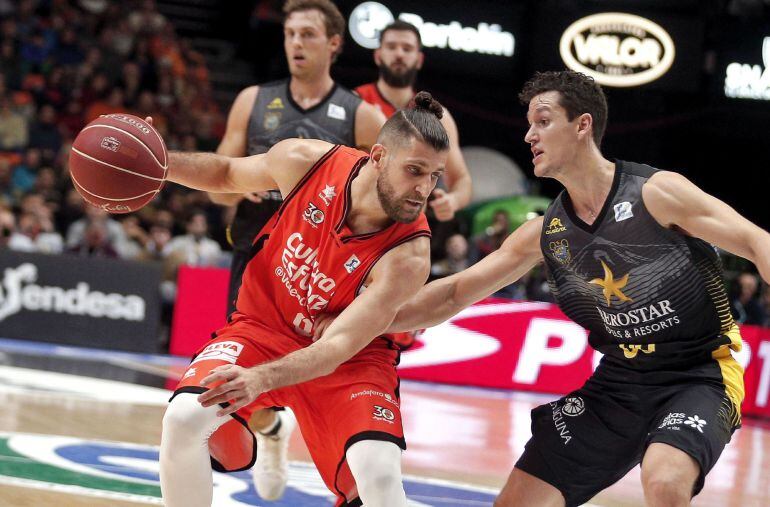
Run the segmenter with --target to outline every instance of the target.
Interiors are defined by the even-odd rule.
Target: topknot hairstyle
[[[379,134],[377,142],[382,143],[388,141],[402,143],[414,138],[431,146],[437,151],[443,151],[449,149],[449,140],[445,129],[440,121],[444,113],[444,107],[427,92],[421,91],[415,95],[406,108],[398,111],[384,124]]]

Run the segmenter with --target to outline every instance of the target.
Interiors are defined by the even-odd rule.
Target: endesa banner
[[[117,350],[152,353],[158,350],[158,328],[160,317],[160,300],[158,288],[161,280],[160,264],[132,262],[108,259],[83,258],[74,256],[34,254],[0,250],[0,337],[22,339]]]
[[[554,304],[535,302],[513,302],[505,300],[490,299],[464,310],[449,321],[426,330],[413,348],[402,354],[399,369],[400,377],[407,379],[558,394],[565,394],[580,387],[590,375],[602,356],[588,346],[587,331],[570,320]],[[180,279],[172,339],[172,353],[190,355],[206,341],[212,332],[224,324],[224,305],[227,281],[227,270],[186,268]],[[743,414],[770,417],[770,329],[743,325],[744,348],[735,358],[745,367],[746,396],[743,407]],[[218,308],[216,314],[206,311],[207,305]],[[220,290],[219,294],[211,290],[201,291],[200,287]],[[190,329],[189,324],[194,322],[197,329]]]

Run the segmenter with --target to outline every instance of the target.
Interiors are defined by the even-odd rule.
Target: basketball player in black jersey
[[[334,82],[330,75],[330,67],[342,48],[345,20],[331,0],[288,0],[284,6],[284,47],[291,75],[289,79],[247,88],[240,92],[230,111],[225,134],[217,150],[218,154],[236,157],[265,153],[279,141],[290,138],[312,138],[369,150],[386,118],[381,112],[348,90]],[[228,231],[233,250],[228,299],[228,315],[232,313],[253,239],[282,203],[280,193],[276,191],[256,194],[208,194],[214,203],[229,206],[237,205],[234,218]],[[288,473],[286,451],[289,437],[294,425],[293,419],[284,413],[263,410],[256,412],[249,423],[258,438],[260,451],[253,471],[256,488],[262,499],[273,500],[283,495]]]
[[[646,505],[673,507],[689,505],[692,497],[702,489],[705,477],[740,424],[740,406],[743,396],[743,371],[731,354],[741,349],[741,338],[731,316],[714,245],[754,262],[764,280],[770,283],[770,235],[678,174],[635,163],[606,160],[599,149],[607,118],[606,96],[594,80],[578,72],[541,72],[526,84],[520,98],[528,107],[529,128],[524,140],[531,145],[535,176],[558,179],[565,188],[543,217],[531,220],[512,233],[498,250],[464,271],[426,285],[399,313],[389,332],[433,326],[521,277],[539,262],[544,262],[555,299],[566,315],[590,331],[589,344],[604,354],[598,368],[581,389],[532,411],[532,436],[496,502],[495,506],[577,506],[621,478],[640,461]],[[317,334],[327,326],[316,321]]]

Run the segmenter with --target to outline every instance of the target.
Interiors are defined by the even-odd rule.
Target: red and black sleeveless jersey
[[[399,109],[385,98],[377,87],[376,82],[362,85],[353,90],[365,101],[375,106],[382,111],[386,118],[389,118]]]
[[[382,230],[366,234],[353,234],[345,223],[351,204],[351,184],[369,159],[364,152],[337,145],[319,160],[288,195],[279,210],[258,235],[253,246],[251,259],[246,268],[236,305],[238,313],[271,329],[288,335],[311,336],[314,317],[323,312],[339,312],[345,309],[360,292],[369,272],[378,260],[392,248],[421,236],[431,236],[424,214],[411,224],[396,222]]]

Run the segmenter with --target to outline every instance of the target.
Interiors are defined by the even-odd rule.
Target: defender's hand
[[[312,339],[314,342],[321,338],[323,334],[339,315],[339,313],[330,313],[328,314],[323,314],[316,316],[314,320],[313,333]]]
[[[216,416],[223,416],[231,414],[251,403],[261,394],[268,390],[260,371],[257,367],[251,368],[245,368],[235,365],[223,365],[213,369],[210,374],[201,381],[202,386],[224,381],[225,382],[198,396],[198,401],[205,407],[223,403],[230,403],[230,405],[218,411]]]
[[[456,209],[456,205],[454,197],[452,194],[448,193],[442,189],[436,189],[433,191],[434,199],[428,203],[433,210],[436,218],[440,221],[447,221],[453,219]]]

